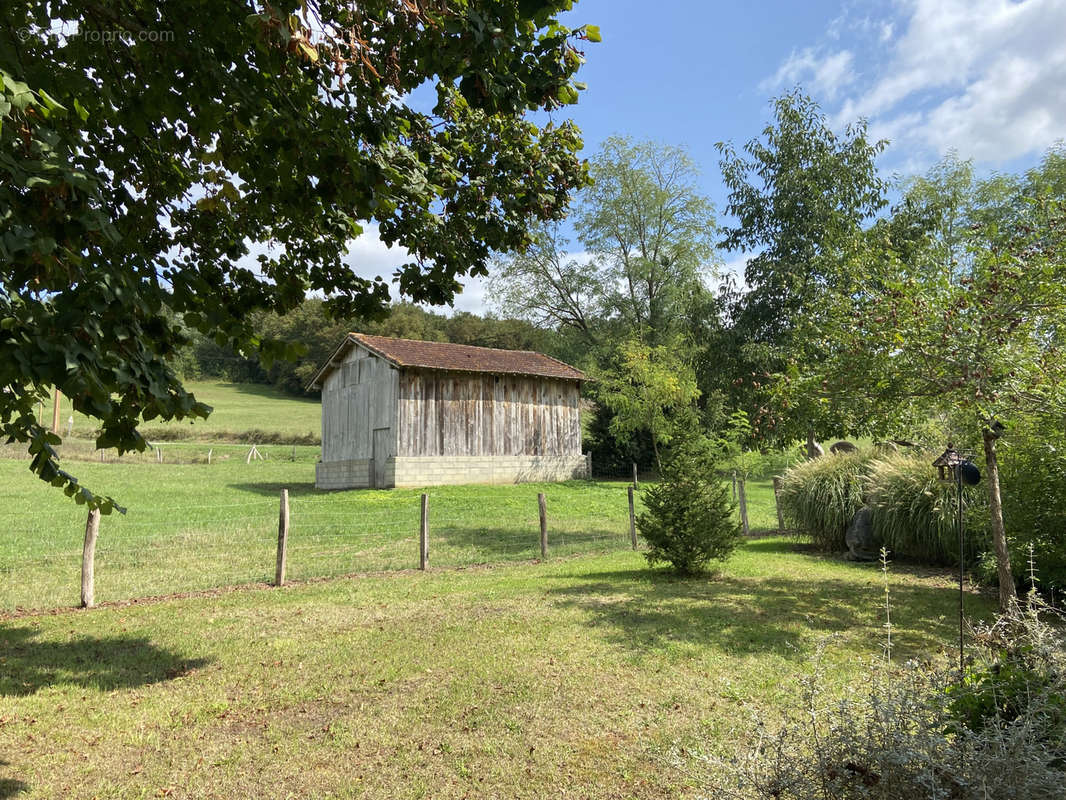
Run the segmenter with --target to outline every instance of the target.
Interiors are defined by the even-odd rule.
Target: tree
[[[334,1],[280,3],[116,0],[106,3],[33,0],[4,10],[0,24],[0,397],[0,434],[29,445],[32,471],[76,498],[110,512],[112,500],[94,495],[58,466],[55,437],[36,423],[33,406],[55,386],[103,427],[96,445],[126,451],[147,446],[136,427],[141,420],[204,417],[210,410],[185,391],[170,364],[194,329],[239,352],[256,350],[265,361],[294,350],[256,337],[248,320],[258,309],[286,313],[315,291],[336,317],[380,314],[389,298],[387,282],[360,278],[345,262],[346,247],[368,220],[376,221],[382,241],[407,248],[411,258],[397,271],[400,290],[416,302],[449,303],[463,275],[484,275],[489,254],[526,245],[531,222],[561,218],[571,195],[585,181],[578,131],[571,123],[536,125],[524,112],[575,102],[582,86],[572,78],[583,59],[574,40],[599,40],[594,26],[568,30],[554,18],[572,0]],[[436,84],[436,104],[428,113],[409,96],[429,80]],[[253,259],[256,242],[274,245]]]
[[[732,144],[720,143],[722,177],[729,191],[728,213],[737,219],[737,224],[724,230],[721,247],[752,253],[744,273],[748,289],[737,297],[729,339],[721,349],[732,357],[739,381],[732,394],[748,408],[754,430],[765,440],[788,441],[805,435],[811,443],[816,435],[838,432],[841,419],[793,388],[788,374],[819,355],[806,344],[818,338],[817,323],[825,297],[849,277],[850,255],[861,237],[864,223],[885,206],[886,182],[878,176],[875,159],[888,143],[868,140],[865,120],[849,125],[842,136],[834,132],[815,101],[797,91],[774,101],[775,120],[738,153]]]
[[[717,263],[712,241],[717,228],[711,203],[697,188],[698,170],[684,149],[646,141],[636,142],[624,137],[610,137],[590,163],[591,184],[583,197],[577,225],[581,242],[592,256],[595,269],[599,270],[608,308],[642,339],[655,344],[667,340],[675,328],[680,305],[702,286],[703,278],[715,275]]]
[[[660,482],[645,491],[643,501],[646,511],[640,514],[637,523],[642,537],[648,542],[649,548],[645,555],[649,564],[670,563],[675,571],[684,575],[693,575],[703,571],[709,561],[727,559],[741,541],[740,524],[734,519],[733,508],[725,483],[720,480],[707,442],[693,429],[683,427],[672,437],[674,444],[662,468]]]
[[[750,333],[772,343],[794,326],[797,316],[808,311],[825,289],[833,287],[845,262],[841,257],[861,230],[863,222],[884,207],[887,184],[878,175],[874,161],[888,142],[869,142],[864,119],[848,126],[843,137],[834,133],[816,101],[798,91],[774,100],[775,121],[763,130],[763,140],[753,139],[744,146],[745,156],[740,155],[730,143],[718,143],[723,179],[730,193],[727,212],[738,219],[738,225],[725,229],[720,245],[728,249],[756,253],[748,261],[744,276],[750,291],[744,301],[744,318]]]
[[[670,419],[676,414],[686,412],[692,408],[699,394],[692,371],[679,356],[681,348],[675,345],[661,345],[654,347],[632,340],[617,348],[618,368],[602,376],[598,390],[601,401],[614,413],[611,423],[611,431],[616,437],[623,438],[637,431],[649,432],[658,468],[662,468],[660,447],[671,442],[676,427]]]
[[[959,246],[965,246],[965,258],[942,258],[947,251],[937,242],[904,260],[889,247],[871,247],[859,260],[867,280],[853,285],[827,329],[823,376],[889,414],[894,406],[946,411],[966,419],[977,429],[984,452],[993,541],[999,576],[1000,605],[1006,608],[1015,593],[1003,520],[996,443],[1016,414],[1063,412],[1066,363],[1062,350],[1066,319],[1066,264],[1062,247],[1066,230],[1066,211],[1059,203],[1035,200],[1030,207],[1029,222],[1006,232],[995,225],[973,225],[958,233]]]
[[[502,257],[496,261],[490,286],[490,293],[496,305],[506,314],[529,320],[539,325],[553,328],[568,327],[580,332],[588,341],[596,340],[595,327],[603,309],[606,291],[602,275],[587,264],[581,263],[567,252],[568,241],[556,225],[538,227],[528,248],[508,257]]]

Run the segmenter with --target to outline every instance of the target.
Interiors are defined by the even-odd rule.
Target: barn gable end
[[[451,483],[511,483],[529,480],[558,480],[589,475],[588,459],[581,454],[580,382],[587,379],[582,372],[543,354],[350,334],[311,383],[322,390],[322,459],[315,472],[318,488],[417,486]]]

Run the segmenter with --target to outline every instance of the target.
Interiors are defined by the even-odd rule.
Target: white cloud
[[[800,51],[794,51],[779,68],[775,74],[761,83],[759,88],[763,91],[774,91],[799,84],[803,85],[820,97],[834,99],[843,88],[854,81],[853,65],[854,57],[850,51],[844,50],[822,55],[813,48],[806,48]]]
[[[390,282],[393,301],[403,299],[393,276],[398,267],[409,259],[409,252],[401,246],[391,247],[380,239],[378,226],[375,222],[364,225],[364,233],[354,240],[348,249],[346,261],[358,276],[370,279],[379,277]],[[451,313],[455,311],[467,311],[484,315],[487,309],[487,280],[480,277],[467,277],[459,280],[463,285],[463,292],[455,297],[452,308],[426,305],[425,309],[440,313]]]
[[[862,116],[870,120],[871,132],[892,139],[894,158],[927,162],[951,149],[982,162],[997,164],[1041,151],[1061,136],[1066,127],[1066,80],[1066,0],[896,0],[893,17],[872,22],[868,18],[852,23],[852,39],[844,41],[850,49],[827,54],[816,46],[789,55],[772,79],[806,77],[805,86],[816,96],[831,103],[843,96],[831,119],[839,127]],[[836,76],[844,65],[851,76],[860,74],[867,79],[833,84],[828,92],[822,87]]]
[[[400,246],[391,247],[380,239],[378,225],[374,223],[364,225],[364,233],[357,238],[348,246],[346,262],[358,276],[370,279],[379,278],[390,280],[396,269],[409,258],[408,250]]]

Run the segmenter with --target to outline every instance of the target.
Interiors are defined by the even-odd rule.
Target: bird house
[[[962,463],[963,459],[959,452],[953,448],[952,444],[948,443],[947,449],[936,459],[931,464],[938,469],[938,476],[941,481],[953,480],[955,469]]]

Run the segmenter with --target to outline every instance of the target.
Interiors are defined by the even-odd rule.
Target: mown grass
[[[77,463],[73,471],[92,490],[112,494],[129,510],[102,518],[96,558],[96,598],[103,602],[273,580],[276,555],[279,490],[289,489],[291,522],[287,576],[295,580],[351,573],[417,567],[421,492],[430,494],[431,563],[446,567],[540,558],[538,492],[547,496],[550,557],[629,547],[627,483],[582,481],[506,486],[455,486],[379,491],[324,492],[313,488],[315,448],[262,447],[267,460],[245,463],[245,448],[216,446],[213,463]],[[31,475],[22,461],[0,459],[0,609],[69,607],[79,602],[81,553],[86,511]],[[770,482],[748,483],[749,518],[754,530],[777,527]],[[175,449],[195,450],[203,445],[173,445],[167,452],[170,459]],[[642,510],[637,492],[637,514]]]
[[[327,492],[313,488],[314,453],[302,448],[292,462],[290,448],[264,448],[272,458],[247,464],[240,458],[206,464],[78,464],[75,471],[88,487],[113,494],[129,511],[102,518],[96,556],[96,597],[101,602],[273,580],[276,557],[279,493],[282,488],[289,489],[291,525],[288,543],[288,576],[295,580],[341,574],[417,567],[421,489]],[[429,487],[431,563],[452,566],[540,558],[537,492],[545,492],[548,508],[549,549],[551,557],[628,546],[628,507],[625,483],[577,482],[526,485]],[[86,511],[31,475],[22,461],[0,462],[0,609],[70,606],[78,603],[80,564]]]
[[[9,619],[0,625],[0,792],[21,798],[87,797],[339,797],[409,798],[512,797],[650,798],[699,796],[687,756],[695,750],[728,753],[747,739],[755,709],[771,715],[795,701],[821,641],[834,637],[825,657],[831,686],[864,681],[867,660],[880,657],[882,585],[877,569],[817,557],[782,539],[749,540],[718,575],[683,581],[646,569],[640,554],[625,552],[487,569],[436,570],[236,592],[85,612]],[[955,593],[947,579],[892,572],[894,658],[929,654],[953,639]],[[974,598],[971,610],[988,609]]]
[[[88,487],[115,495],[130,513],[103,518],[97,560],[97,610],[33,615],[0,614],[0,798],[283,797],[318,798],[514,797],[649,798],[700,796],[691,752],[730,753],[747,739],[755,710],[772,715],[795,702],[825,638],[828,684],[860,683],[882,647],[882,578],[875,568],[820,557],[776,536],[749,540],[717,575],[686,581],[647,568],[641,555],[628,550],[626,483],[607,482],[430,488],[430,571],[416,571],[420,490],[317,492],[312,484],[318,448],[266,446],[267,460],[244,463],[247,445],[164,444],[165,463],[76,463],[73,469]],[[69,606],[77,603],[84,511],[30,475],[24,461],[0,460],[0,608]],[[893,657],[927,656],[953,641],[956,592],[945,577],[892,570]],[[288,587],[263,587],[274,572],[278,491],[285,487],[292,500]],[[770,481],[749,481],[747,492],[753,530],[777,527]],[[536,494],[548,496],[549,560],[540,562]],[[185,590],[199,593],[152,602],[114,602]],[[316,582],[303,579],[360,572],[372,574]],[[971,613],[988,612],[987,602],[968,598]]]
[[[208,441],[234,441],[311,444],[320,441],[320,399],[294,397],[268,385],[211,381],[186,381],[184,387],[198,399],[214,408],[207,420],[164,423],[150,421],[142,427],[142,432],[151,441],[193,440]],[[64,397],[61,406],[61,427],[63,435],[67,433],[70,420],[73,416],[72,437],[89,441],[100,422],[74,412],[69,399]],[[43,410],[44,424],[50,424],[53,410],[47,403]]]

